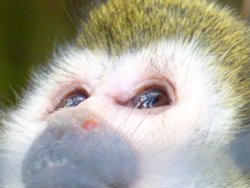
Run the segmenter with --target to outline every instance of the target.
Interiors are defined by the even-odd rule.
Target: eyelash
[[[163,106],[170,105],[172,102],[168,93],[163,90],[162,88],[154,86],[154,87],[147,88],[142,90],[143,91],[138,93],[130,100],[132,103],[132,107],[136,108],[137,109],[143,109],[154,108]],[[155,105],[157,106],[154,106]]]
[[[56,110],[61,108],[70,107],[74,107],[76,106],[85,100],[89,97],[89,95],[85,90],[81,89],[76,89],[72,91],[67,94],[59,103],[56,108]],[[75,98],[78,94],[81,98]],[[73,106],[74,104],[72,103],[78,103],[74,106]],[[69,100],[71,101],[68,101]]]

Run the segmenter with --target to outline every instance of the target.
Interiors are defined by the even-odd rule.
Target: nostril
[[[82,128],[88,131],[95,129],[98,127],[98,122],[95,120],[91,119],[86,121],[85,121],[82,126]]]

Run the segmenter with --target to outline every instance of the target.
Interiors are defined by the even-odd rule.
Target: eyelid
[[[82,90],[86,92],[89,97],[91,94],[91,87],[86,83],[78,82],[78,83],[75,81],[71,81],[73,82],[68,82],[67,84],[63,85],[57,84],[60,86],[54,90],[56,90],[51,96],[50,100],[52,105],[50,106],[52,107],[49,111],[49,113],[53,113],[56,109],[56,108],[63,99],[71,93],[72,93],[77,90]],[[74,82],[76,83],[73,83]]]
[[[83,88],[75,88],[75,89],[66,94],[62,99],[66,99],[71,96],[78,93],[81,93],[87,96],[89,96],[89,92],[88,94],[87,91]]]
[[[56,110],[58,109],[67,107],[67,101],[78,95],[83,95],[85,99],[83,100],[86,100],[89,96],[89,94],[82,88],[79,89],[78,87],[77,89],[72,91],[66,95],[64,96],[55,109]]]
[[[134,90],[125,98],[124,98],[121,100],[117,100],[119,104],[127,106],[135,96],[139,94],[144,92],[144,91],[156,88],[160,89],[163,92],[167,94],[172,102],[173,103],[175,103],[176,99],[175,89],[172,83],[165,79],[151,79],[153,80],[148,80],[143,82],[136,86]]]

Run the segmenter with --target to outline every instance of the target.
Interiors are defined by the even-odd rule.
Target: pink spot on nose
[[[92,130],[98,127],[98,123],[94,120],[87,120],[87,122],[86,120],[82,126],[82,128],[88,131]]]

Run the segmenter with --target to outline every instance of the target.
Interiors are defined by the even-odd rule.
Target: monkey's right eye
[[[87,96],[86,92],[79,90],[75,90],[77,91],[74,91],[65,96],[64,98],[59,104],[56,109],[68,107],[75,107],[77,106],[88,98],[88,94]]]

